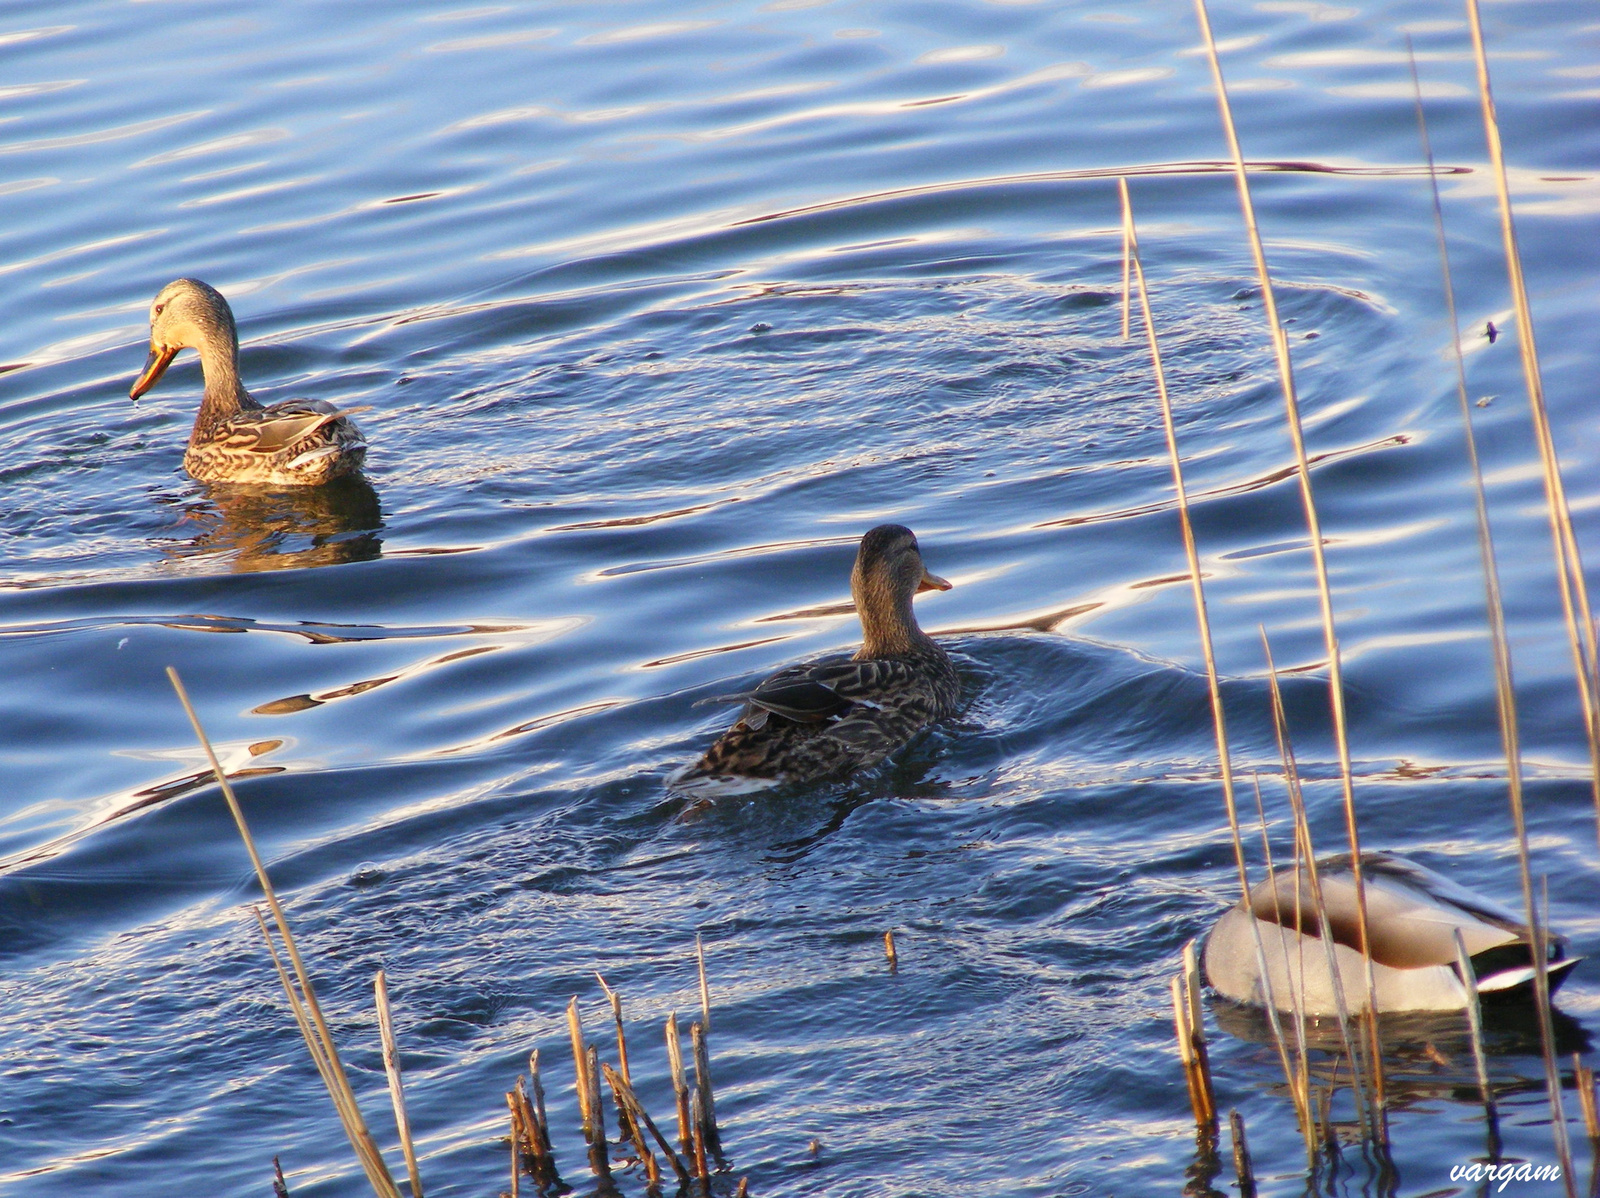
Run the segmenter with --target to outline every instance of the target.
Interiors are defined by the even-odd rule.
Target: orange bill
[[[943,591],[952,589],[953,584],[947,580],[930,572],[925,569],[918,587],[918,593],[931,590],[938,590]]]
[[[148,391],[160,378],[181,347],[168,347],[152,343],[149,356],[141,374],[130,389],[130,399],[137,400]]]

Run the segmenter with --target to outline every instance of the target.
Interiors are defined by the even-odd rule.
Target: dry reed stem
[[[1189,1006],[1186,999],[1181,974],[1170,978],[1170,987],[1174,1028],[1192,1111],[1196,1125],[1203,1135],[1211,1134],[1214,1126],[1212,1113],[1208,1108],[1194,1055],[1193,1038],[1189,1020]]]
[[[252,905],[251,910],[256,919],[272,962],[287,996],[296,1025],[301,1031],[314,1065],[333,1099],[341,1121],[345,1118],[342,1093],[338,1089],[325,1054],[318,1040],[309,1016],[278,954],[267,924],[258,907]]]
[[[1208,55],[1221,116],[1235,170],[1235,182],[1255,264],[1284,397],[1286,417],[1296,459],[1301,496],[1310,541],[1329,671],[1329,696],[1343,795],[1347,838],[1351,854],[1357,904],[1357,918],[1369,1008],[1375,1010],[1375,983],[1370,946],[1364,876],[1354,800],[1353,776],[1342,675],[1342,661],[1334,618],[1324,542],[1314,496],[1287,337],[1282,326],[1232,112],[1204,0],[1194,0]],[[1384,1088],[1376,1020],[1368,1024],[1375,1103],[1381,1111],[1384,1105]],[[1373,1121],[1374,1136],[1382,1135],[1382,1119]]]
[[[1131,212],[1127,198],[1127,187],[1125,177],[1118,176],[1119,190],[1123,200],[1122,247],[1122,281],[1121,336],[1125,342],[1131,338],[1131,317],[1132,283],[1131,269],[1134,250],[1134,237],[1131,219]]]
[[[359,1111],[352,1115],[353,1093],[348,1093],[348,1086],[341,1087],[306,1006],[277,953],[268,926],[259,909],[252,905],[251,911],[257,921],[273,964],[290,1004],[292,1013],[314,1064],[334,1103],[337,1114],[365,1170],[369,1171],[369,1161],[353,1128],[353,1121],[359,1118]],[[378,1193],[387,1197],[375,1184]],[[371,1143],[372,1150],[376,1152],[376,1144]]]
[[[514,1093],[508,1092],[506,1096],[510,1118],[510,1127],[511,1181],[510,1192],[511,1198],[520,1198],[520,1179],[522,1171],[521,1145],[526,1133],[522,1125],[521,1114]]]
[[[1343,979],[1334,950],[1334,942],[1321,889],[1297,765],[1290,740],[1279,680],[1265,629],[1260,628],[1267,665],[1275,734],[1285,774],[1286,786],[1296,826],[1298,852],[1303,853],[1315,914],[1318,920],[1319,936],[1328,969],[1341,1037],[1352,1071],[1352,1092],[1359,1120],[1370,1138],[1376,1138],[1376,1122],[1370,1109],[1362,1061],[1349,1032],[1350,1016],[1345,999]],[[1297,873],[1296,886],[1296,927],[1303,927],[1298,904],[1301,891]],[[1302,956],[1300,974],[1302,986],[1306,983]]]
[[[889,968],[891,973],[897,973],[897,954],[893,931],[889,930],[884,933],[884,945]]]
[[[544,1091],[540,1075],[539,1050],[534,1048],[529,1057],[529,1080],[532,1093],[536,1132],[538,1137],[536,1145],[541,1165],[546,1172],[544,1180],[546,1184],[561,1185],[553,1155],[553,1149],[549,1134]]]
[[[585,1058],[585,1044],[577,998],[573,996],[570,1000],[566,1012],[570,1040],[574,1058],[576,1092],[583,1125],[583,1134],[586,1142],[593,1143],[593,1127],[591,1119],[591,1107]]]
[[[290,1198],[289,1193],[278,1156],[273,1156],[273,1163],[274,1179],[273,1186],[274,1198]]]
[[[1206,1119],[1213,1127],[1216,1122],[1216,1086],[1211,1085],[1211,1054],[1205,1044],[1205,1025],[1200,1018],[1200,974],[1194,960],[1194,939],[1184,946],[1184,971],[1182,975],[1182,993],[1189,1009],[1186,1013],[1189,1020],[1189,1042],[1194,1052],[1195,1075],[1200,1083],[1200,1093],[1205,1101]]]
[[[695,1176],[699,1181],[703,1193],[709,1194],[709,1174],[706,1131],[706,1118],[704,1098],[701,1089],[697,1086],[692,1091],[691,1100],[693,1135],[692,1155]]]
[[[1309,1072],[1303,1024],[1300,1015],[1300,1004],[1296,1002],[1291,986],[1290,999],[1293,1010],[1298,1051],[1298,1070],[1293,1066],[1272,991],[1258,923],[1253,921],[1259,972],[1266,992],[1266,1013],[1295,1109],[1308,1159],[1308,1169],[1315,1168],[1317,1139],[1309,1088]],[[1264,855],[1265,868],[1270,885],[1274,909],[1278,909],[1279,897],[1259,775],[1255,773],[1252,778]]]
[[[1467,1018],[1477,1078],[1487,1118],[1492,1122],[1496,1113],[1483,1044],[1481,1011],[1476,976],[1459,929],[1452,929],[1456,956],[1456,965],[1466,992],[1465,1014]]]
[[[1223,791],[1243,903],[1248,909],[1250,885],[1237,808],[1233,768],[1203,582],[1161,352],[1140,252],[1127,179],[1117,178],[1122,215],[1125,277],[1124,338],[1128,338],[1129,270],[1136,278],[1141,311],[1161,408],[1164,429],[1205,666]],[[1267,1010],[1309,1155],[1314,1154],[1308,1123],[1309,1108],[1303,1101],[1288,1060],[1257,924],[1251,924],[1259,971],[1267,991]]]
[[[675,1012],[666,1019],[666,1039],[671,1077],[675,1095],[680,1147],[684,1155],[692,1157],[693,1138],[689,1094],[681,1050],[681,1042]]]
[[[1574,1081],[1587,1135],[1591,1142],[1600,1143],[1600,1112],[1597,1108],[1594,1071],[1583,1063],[1580,1055],[1575,1053],[1573,1057]]]
[[[604,1187],[609,1185],[611,1180],[609,1153],[605,1130],[600,1085],[600,1071],[597,1047],[588,1045],[583,1062],[587,1077],[586,1090],[589,1108],[584,1118],[593,1131],[589,1153],[591,1168]]]
[[[703,942],[701,934],[697,932],[696,937],[696,952],[699,988],[702,1010],[702,1023],[704,1031],[708,1034],[711,1028],[711,1008],[707,978]]]
[[[621,996],[608,985],[603,977],[596,971],[595,975],[610,1004],[614,1021],[620,1070],[623,1078],[631,1083],[631,1071],[629,1067],[625,1032],[623,1022]],[[629,1125],[629,1117],[627,1111],[619,1106],[619,1139],[633,1139],[633,1130]]]
[[[643,1129],[635,1118],[628,1098],[625,1093],[629,1085],[618,1071],[605,1062],[600,1062],[600,1069],[605,1080],[611,1089],[615,1105],[619,1114],[619,1139],[625,1139],[631,1142],[637,1157],[645,1168],[648,1190],[658,1193],[660,1184],[660,1171],[658,1163],[645,1139]]]
[[[1139,283],[1139,305],[1158,397],[1162,403],[1162,428],[1166,436],[1166,452],[1173,468],[1173,490],[1178,498],[1178,517],[1195,605],[1195,620],[1200,627],[1200,650],[1205,658],[1206,687],[1211,700],[1211,721],[1222,780],[1222,800],[1227,809],[1227,824],[1234,843],[1234,861],[1242,903],[1250,908],[1250,871],[1245,863],[1245,847],[1238,823],[1238,805],[1234,787],[1234,759],[1227,746],[1227,719],[1222,708],[1222,684],[1218,674],[1198,550],[1189,509],[1189,497],[1178,449],[1178,428],[1173,420],[1173,403],[1166,387],[1166,370],[1150,304],[1150,295],[1139,250],[1139,234],[1126,179],[1117,177],[1117,194],[1122,202],[1123,271],[1131,268]],[[1266,948],[1261,945],[1261,929],[1254,921],[1250,925],[1261,982],[1267,993],[1266,1012],[1294,1103],[1294,1112],[1306,1144],[1307,1161],[1316,1158],[1309,1121],[1310,1105],[1304,1097],[1304,1072],[1298,1085],[1290,1065],[1267,966]],[[1267,873],[1272,872],[1272,852],[1267,852]],[[1125,293],[1125,326],[1122,337],[1128,336]],[[1262,824],[1262,837],[1266,837],[1266,825]],[[1258,784],[1255,798],[1262,798]]]
[[[606,1079],[629,1110],[636,1128],[641,1126],[648,1132],[670,1164],[681,1185],[686,1186],[690,1183],[691,1176],[683,1162],[645,1109],[630,1085],[607,1064],[602,1064]],[[659,1170],[655,1174],[659,1181]]]
[[[1183,948],[1183,991],[1188,1004],[1188,1020],[1197,1070],[1202,1083],[1207,1107],[1212,1119],[1216,1119],[1217,1109],[1200,999],[1201,978],[1193,939]]]
[[[368,1129],[345,1073],[303,960],[233,790],[176,669],[169,665],[165,671],[188,717],[220,787],[244,843],[294,970],[315,1037],[307,1036],[308,1047],[315,1040],[326,1060],[318,1062],[315,1051],[312,1056],[340,1115],[341,1121],[372,1187],[383,1198],[401,1198],[396,1185]],[[279,974],[287,986],[288,975],[279,965]]]
[[[1185,968],[1181,976],[1181,994],[1186,1007],[1185,1017],[1191,1046],[1191,1057],[1206,1115],[1207,1125],[1214,1135],[1217,1118],[1217,1108],[1199,1002],[1198,975],[1191,967],[1192,942],[1185,955]]]
[[[1233,1163],[1239,1183],[1241,1198],[1256,1198],[1256,1185],[1253,1173],[1253,1166],[1248,1146],[1243,1119],[1238,1110],[1231,1110],[1228,1118],[1232,1144]]]
[[[1502,143],[1494,103],[1477,0],[1465,0],[1474,49],[1481,110],[1497,195],[1504,253],[1518,329],[1519,353],[1540,455],[1558,577],[1591,754],[1592,790],[1600,835],[1600,709],[1597,705],[1595,625],[1547,409],[1531,314],[1515,229]]]
[[[707,1148],[720,1158],[722,1150],[716,1116],[707,1036],[701,1023],[693,1023],[690,1030],[697,1089],[703,1105],[705,1129],[704,1137]]]
[[[1518,326],[1519,350],[1543,468],[1548,510],[1563,602],[1590,744],[1597,816],[1600,821],[1600,712],[1596,709],[1594,691],[1594,623],[1545,403],[1530,310],[1515,231],[1502,145],[1493,99],[1477,0],[1466,0],[1475,58],[1481,107],[1499,204],[1503,245]],[[1511,797],[1526,915],[1534,946],[1535,990],[1554,1139],[1569,1198],[1576,1195],[1559,1075],[1555,1060],[1546,946],[1534,901],[1529,846],[1522,795],[1518,789]],[[1580,644],[1573,605],[1581,609],[1583,634]]]
[[[1236,806],[1234,780],[1223,706],[1195,536],[1193,531],[1168,388],[1140,255],[1127,182],[1119,176],[1118,183],[1122,212],[1125,259],[1131,266],[1138,283],[1138,293],[1162,415],[1164,429],[1206,671],[1223,789],[1242,897],[1248,904],[1249,882]]]
[[[1496,551],[1494,547],[1480,458],[1472,423],[1458,311],[1433,154],[1412,43],[1408,34],[1406,44],[1419,137],[1428,171],[1432,206],[1457,384],[1457,394],[1474,494],[1475,511],[1495,674],[1498,721],[1507,768],[1508,789],[1514,809],[1522,805],[1523,783],[1517,710],[1511,658]],[[1499,1157],[1497,1114],[1489,1085],[1481,1038],[1481,1018],[1476,985],[1460,935],[1456,932],[1458,964],[1470,997],[1467,1007],[1476,1065],[1486,1110],[1491,1158]]]
[[[385,971],[380,969],[374,977],[374,989],[386,1075],[413,1198],[424,1198],[415,1150],[405,1104],[400,1060],[394,1032]]]
[[[601,974],[597,970],[595,975],[610,1004],[614,1020],[618,1048],[619,1066],[622,1077],[631,1084],[631,1071],[629,1066],[620,995],[609,986]]]

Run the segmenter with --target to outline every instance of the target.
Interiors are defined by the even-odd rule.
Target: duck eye
[[[158,304],[153,307],[152,315],[156,317],[160,316],[164,310],[165,304]]]

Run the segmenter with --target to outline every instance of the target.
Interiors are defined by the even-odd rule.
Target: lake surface
[[[508,1185],[504,1092],[542,1048],[559,1165],[590,1193],[562,1011],[572,994],[609,1059],[597,969],[626,999],[637,1086],[660,1120],[670,1111],[661,1020],[698,1010],[693,941],[703,934],[714,1004],[713,1055],[729,1173],[759,1195],[1227,1193],[1232,1173],[1200,1177],[1166,998],[1178,952],[1235,894],[1204,680],[1147,351],[1121,336],[1117,172],[1128,172],[1173,392],[1239,767],[1260,772],[1277,852],[1288,844],[1259,628],[1280,662],[1320,847],[1337,849],[1341,827],[1308,544],[1270,349],[1193,11],[1183,2],[316,4],[44,3],[9,8],[0,29],[0,891],[0,1194],[266,1195],[276,1154],[296,1198],[369,1193],[302,1047],[248,911],[257,884],[162,668],[178,666],[223,757],[306,950],[369,1119],[397,1171],[370,988],[387,968],[428,1194],[490,1196]],[[1252,176],[1297,368],[1344,649],[1363,836],[1506,901],[1519,901],[1450,341],[1402,42],[1416,41],[1441,179],[1522,705],[1535,869],[1577,954],[1600,952],[1595,821],[1462,10],[1450,4],[1294,2],[1215,6],[1246,157],[1304,167]],[[915,528],[930,568],[956,583],[917,608],[956,655],[966,695],[961,715],[860,779],[692,810],[664,786],[731,718],[695,702],[856,640],[847,576],[860,534],[884,520]],[[1493,2],[1484,9],[1549,400],[1582,543],[1600,561],[1594,394],[1600,253],[1600,18],[1587,5]],[[218,286],[239,317],[244,380],[264,402],[302,395],[367,407],[368,483],[287,496],[198,485],[180,467],[202,380],[192,353],[134,406],[154,293],[184,274]],[[1395,1193],[1473,1193],[1448,1172],[1484,1152],[1465,1050],[1452,1020],[1396,1036]],[[1219,1102],[1245,1115],[1265,1194],[1304,1193],[1304,1160],[1275,1059],[1230,1012],[1211,1011]],[[1536,1050],[1514,1026],[1492,1036],[1509,1159],[1553,1160]],[[1584,965],[1560,995],[1572,1048],[1600,1025],[1600,972]],[[1374,1193],[1372,1162],[1349,1147],[1324,1192]]]

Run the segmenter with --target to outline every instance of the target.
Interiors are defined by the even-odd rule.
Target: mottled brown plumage
[[[921,729],[953,713],[959,698],[959,682],[948,654],[919,628],[912,610],[912,596],[921,589],[948,589],[950,584],[925,570],[914,534],[900,525],[881,525],[864,536],[852,575],[852,591],[863,628],[863,644],[854,656],[798,665],[778,672],[748,694],[722,697],[746,703],[739,720],[693,764],[671,779],[672,789],[691,794],[737,793],[843,775],[874,764],[904,745]]]
[[[358,471],[364,459],[366,441],[348,414],[321,400],[292,399],[264,407],[245,390],[238,376],[238,339],[233,315],[224,297],[208,285],[195,279],[179,279],[164,287],[151,306],[151,355],[129,395],[136,400],[153,386],[183,347],[200,351],[205,390],[184,458],[185,470],[198,481],[315,486]]]

